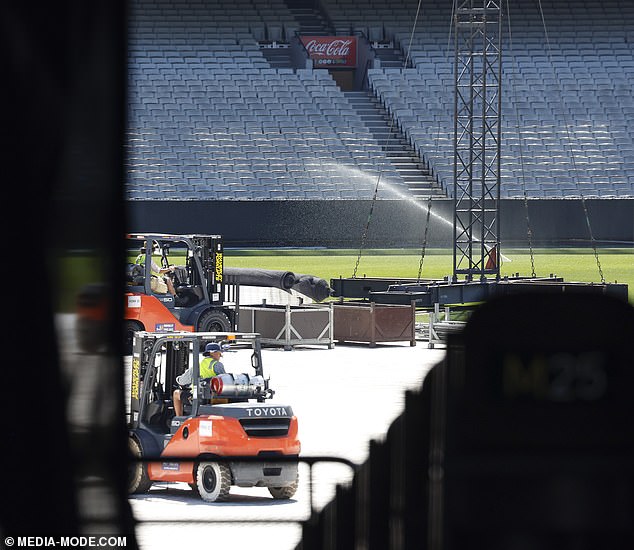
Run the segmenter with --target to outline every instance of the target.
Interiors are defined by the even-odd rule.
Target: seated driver
[[[225,374],[224,366],[220,361],[222,354],[222,349],[220,345],[216,343],[208,343],[203,354],[204,357],[199,364],[200,379],[209,379],[220,374]],[[178,389],[173,391],[173,398],[174,408],[176,416],[183,416],[183,403],[190,400],[192,393],[191,369],[177,378],[177,383],[185,385],[190,382],[190,389]]]
[[[172,296],[176,296],[176,292],[173,283],[169,274],[174,272],[174,267],[161,268],[151,257],[151,276],[150,283],[152,292],[160,294],[165,294],[169,291]],[[135,264],[144,266],[145,262],[145,248],[146,244],[144,243],[135,261]],[[152,246],[154,251],[158,250],[158,246],[156,243]]]

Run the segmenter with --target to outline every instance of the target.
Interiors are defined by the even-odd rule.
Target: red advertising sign
[[[354,68],[357,64],[357,36],[301,36],[301,40],[315,68]]]

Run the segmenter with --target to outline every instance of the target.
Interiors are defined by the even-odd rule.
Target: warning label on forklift
[[[134,357],[132,362],[131,385],[131,394],[133,398],[139,400],[140,369],[140,362],[138,357]]]
[[[200,437],[212,437],[213,435],[213,426],[212,421],[208,421],[202,420],[199,423],[199,433]]]
[[[215,272],[216,282],[218,282],[219,283],[223,281],[223,253],[221,252],[216,253]]]
[[[132,295],[127,297],[127,307],[130,308],[140,308],[141,306],[141,296],[136,295]]]

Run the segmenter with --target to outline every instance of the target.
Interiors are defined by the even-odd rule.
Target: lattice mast
[[[454,15],[455,57],[454,136],[454,278],[461,274],[470,280],[478,278],[483,280],[490,276],[500,277],[499,203],[500,199],[501,89],[502,58],[501,54],[502,0],[458,0]]]

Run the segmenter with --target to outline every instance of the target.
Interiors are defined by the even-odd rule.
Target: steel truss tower
[[[534,272],[531,279],[517,276],[500,278],[500,249],[499,226],[501,143],[502,4],[503,0],[454,0],[455,57],[454,154],[454,280],[430,280],[412,279],[397,281],[393,278],[356,278],[348,279],[331,279],[333,296],[368,299],[376,303],[410,305],[415,302],[416,306],[429,309],[458,304],[466,305],[480,303],[497,296],[530,291],[560,293],[581,290],[585,293],[602,293],[627,302],[628,290],[625,284],[567,283],[561,277],[536,278]],[[460,275],[464,276],[464,281],[457,281]]]
[[[501,91],[501,58],[502,0],[457,0],[454,16],[455,46],[454,149],[454,251],[453,257],[454,278],[463,273],[468,280],[478,279],[483,280],[489,275],[498,278],[500,273],[499,203],[500,199]]]

